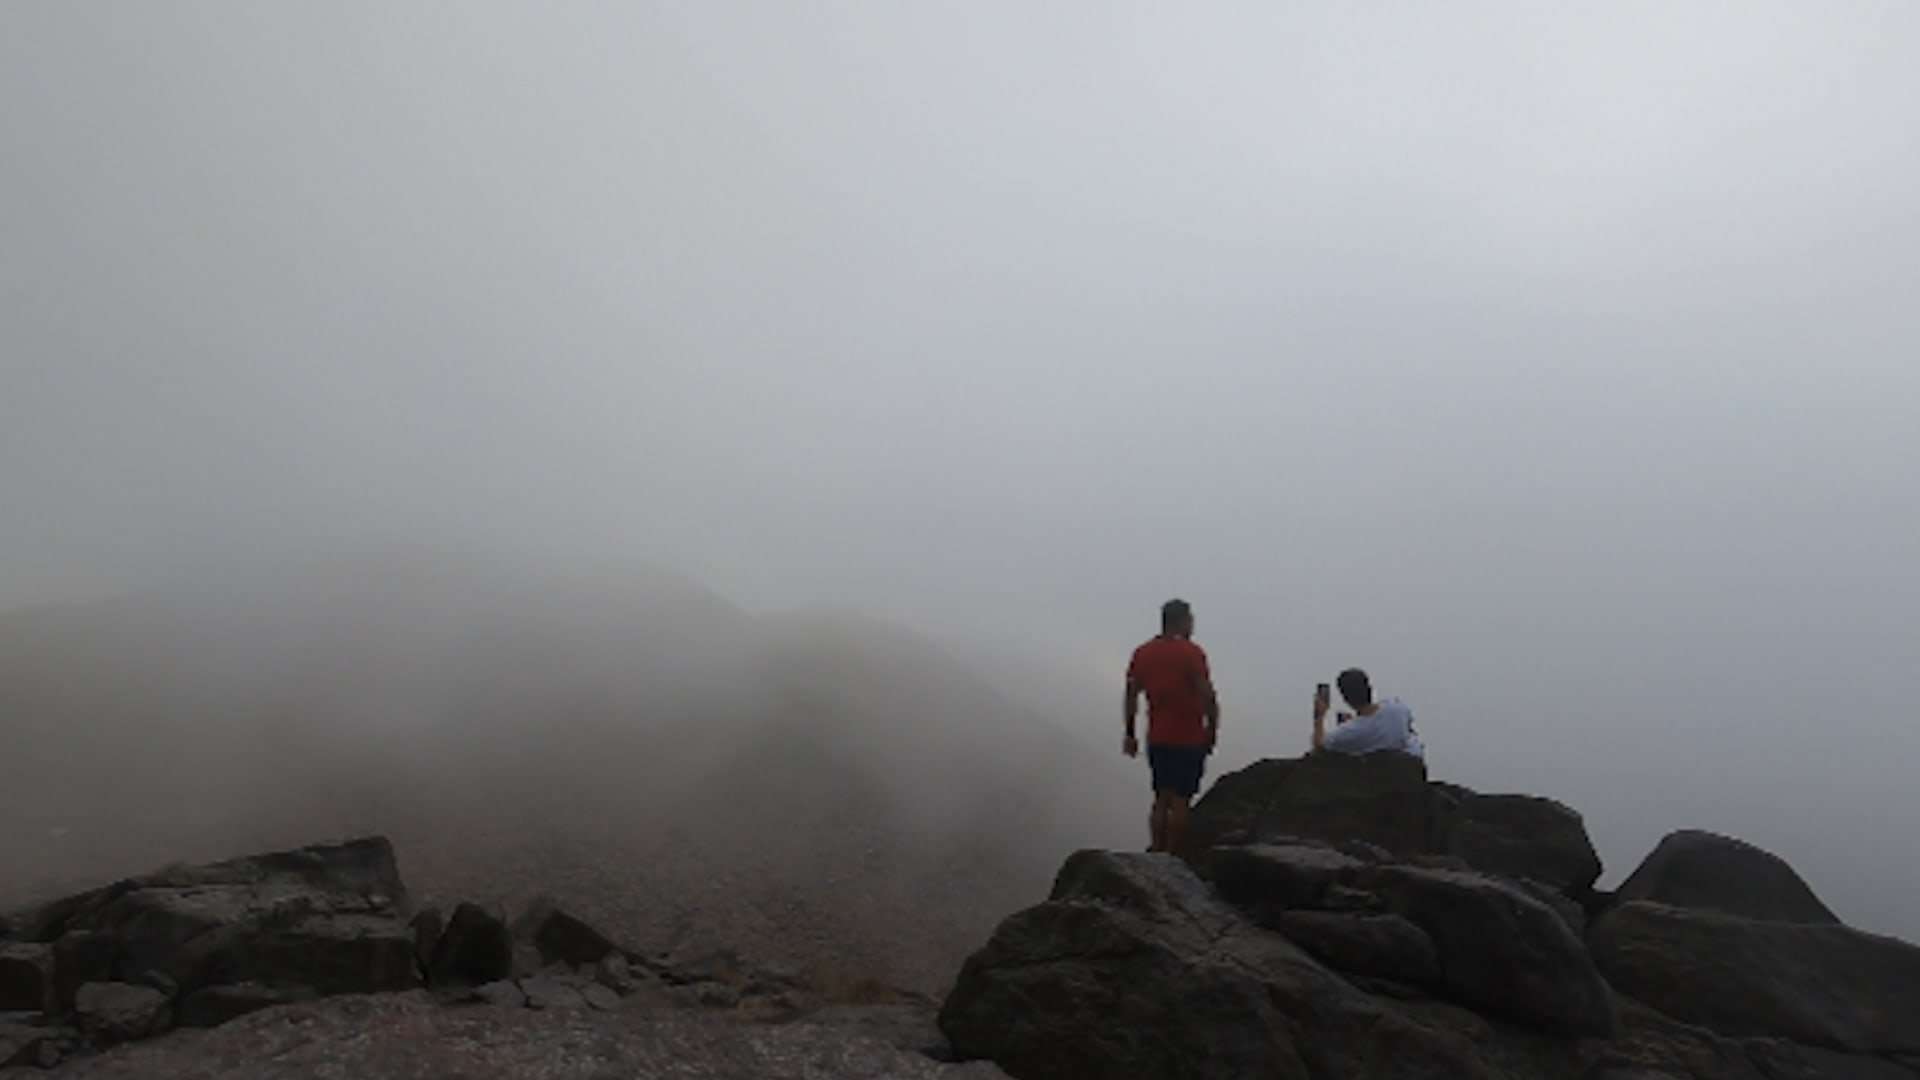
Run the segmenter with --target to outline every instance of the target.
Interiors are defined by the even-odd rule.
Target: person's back
[[[1137,755],[1136,718],[1139,697],[1144,694],[1148,701],[1147,751],[1155,800],[1151,817],[1151,851],[1178,852],[1182,845],[1190,800],[1196,794],[1204,774],[1205,760],[1218,738],[1220,711],[1205,652],[1191,640],[1194,622],[1190,606],[1176,598],[1162,607],[1162,633],[1138,647],[1132,654],[1126,677],[1123,752],[1130,757]]]
[[[1388,698],[1375,703],[1370,682],[1365,672],[1355,668],[1341,673],[1338,683],[1342,697],[1356,710],[1354,715],[1343,714],[1332,732],[1324,731],[1325,699],[1316,696],[1313,741],[1313,749],[1355,755],[1363,755],[1383,751],[1392,751],[1424,758],[1424,745],[1414,728],[1414,719],[1411,709],[1399,698]]]
[[[1204,747],[1209,742],[1205,715],[1208,701],[1203,689],[1207,683],[1208,667],[1204,651],[1188,638],[1163,634],[1145,642],[1133,652],[1127,675],[1148,700],[1147,746]]]

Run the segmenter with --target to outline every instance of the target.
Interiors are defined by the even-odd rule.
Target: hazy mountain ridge
[[[419,891],[514,904],[542,891],[570,895],[589,914],[640,945],[693,938],[792,965],[824,965],[924,986],[948,976],[963,945],[1045,885],[1060,848],[1108,840],[1135,816],[1064,729],[1013,701],[938,645],[881,622],[849,615],[752,616],[679,579],[538,575],[475,564],[410,560],[347,565],[66,609],[36,609],[0,616],[0,723],[11,751],[0,768],[0,815],[24,827],[7,830],[0,900],[21,901],[168,862],[375,830],[393,835]],[[959,872],[976,885],[964,897],[941,885]]]

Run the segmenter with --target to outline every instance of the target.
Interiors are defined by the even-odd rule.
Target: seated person
[[[1369,676],[1359,668],[1352,668],[1341,673],[1336,681],[1343,699],[1355,710],[1354,714],[1340,713],[1335,731],[1326,732],[1324,722],[1329,706],[1324,683],[1315,695],[1312,740],[1313,750],[1362,755],[1380,751],[1396,751],[1424,759],[1424,747],[1414,728],[1414,719],[1409,707],[1395,697],[1375,702]]]

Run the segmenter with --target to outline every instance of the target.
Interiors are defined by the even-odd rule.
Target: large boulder
[[[52,947],[44,943],[0,943],[0,1011],[51,1011],[54,1006],[55,994],[54,953]]]
[[[177,866],[57,900],[15,915],[8,925],[27,941],[7,944],[0,954],[21,962],[0,964],[0,988],[25,989],[30,958],[50,959],[47,1012],[80,1014],[89,1030],[133,1033],[142,1025],[122,1019],[121,1005],[148,1001],[147,988],[164,1000],[177,994],[196,1002],[190,1012],[201,1022],[233,1013],[232,1003],[198,992],[223,985],[251,988],[236,999],[293,1000],[314,995],[406,989],[421,983],[412,930],[406,919],[407,898],[390,842],[378,837],[240,858],[202,866]],[[84,1008],[78,997],[89,985],[94,987]]]
[[[1649,901],[1680,907],[1705,909],[1745,918],[1815,924],[1837,924],[1841,921],[1787,862],[1761,848],[1733,838],[1698,830],[1685,830],[1669,834],[1616,891],[1616,902]]]
[[[1599,877],[1603,867],[1579,813],[1554,800],[1528,795],[1488,795],[1458,789],[1445,832],[1445,850],[1481,872],[1536,881],[1570,897],[1586,892]]]
[[[1412,756],[1386,752],[1362,756],[1320,753],[1296,759],[1267,759],[1220,777],[1194,806],[1189,835],[1197,848],[1295,838],[1365,842],[1399,855],[1444,850],[1444,837],[1437,834],[1436,793],[1428,785],[1424,762]]]
[[[1331,849],[1308,844],[1290,843],[1221,847],[1208,853],[1204,871],[1222,897],[1263,923],[1271,922],[1279,913],[1290,910],[1339,908],[1341,903],[1328,895],[1367,864],[1356,858]]]
[[[1607,913],[1589,934],[1589,948],[1612,986],[1672,1016],[1730,1036],[1779,1036],[1812,1045],[1865,1054],[1920,1053],[1920,947],[1838,925],[1812,925],[1748,919],[1634,900]]]
[[[1610,994],[1582,941],[1553,908],[1514,884],[1477,873],[1394,864],[1368,864],[1336,852],[1297,844],[1215,849],[1206,863],[1219,895],[1264,927],[1310,935],[1300,942],[1322,958],[1356,974],[1383,976],[1414,983],[1437,982],[1440,992],[1463,1004],[1547,1030],[1572,1035],[1606,1035],[1614,1026]],[[1437,958],[1437,966],[1419,961],[1420,949],[1382,924],[1300,922],[1301,910],[1392,915],[1422,932]],[[1397,971],[1382,967],[1390,957],[1407,966]],[[1336,946],[1327,936],[1338,928],[1346,938]],[[1356,936],[1363,929],[1373,931],[1366,940]]]
[[[1165,856],[1082,852],[1067,860],[1049,900],[1006,919],[985,946],[967,961],[940,1014],[940,1028],[961,1055],[991,1058],[1014,1077],[1180,1078],[1482,1077],[1490,1074],[1473,1041],[1446,1023],[1430,1023],[1357,989],[1279,935],[1258,929],[1214,895],[1184,864]]]
[[[1295,759],[1267,759],[1221,777],[1194,807],[1191,835],[1203,866],[1209,848],[1268,843],[1329,845],[1368,859],[1423,860],[1529,882],[1536,888],[1571,898],[1584,898],[1603,869],[1580,814],[1554,800],[1525,795],[1485,795],[1457,785],[1428,781],[1422,760],[1391,752],[1357,756],[1321,753]]]
[[[1504,1016],[1548,1031],[1577,1036],[1604,1036],[1612,1033],[1615,1021],[1610,991],[1583,943],[1550,907],[1507,883],[1479,874],[1401,866],[1378,866],[1361,869],[1350,883],[1379,897],[1385,908],[1421,928],[1436,945],[1444,993],[1455,1000],[1493,1015]]]
[[[459,904],[444,929],[438,935],[427,973],[429,981],[436,986],[455,984],[478,986],[510,977],[513,973],[513,942],[506,924],[502,919],[476,904]]]
[[[1440,958],[1431,937],[1410,921],[1390,913],[1296,910],[1278,912],[1270,927],[1336,970],[1352,975],[1371,976],[1424,986],[1441,982]]]
[[[617,944],[584,920],[558,907],[551,898],[542,897],[534,900],[514,922],[511,931],[513,940],[533,946],[544,963],[561,963],[569,965],[594,964],[612,953],[625,953]]]

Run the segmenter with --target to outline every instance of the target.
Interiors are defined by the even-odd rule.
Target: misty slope
[[[0,818],[0,902],[21,900],[159,864],[373,830],[393,836],[409,878],[428,899],[459,894],[510,905],[555,892],[644,948],[731,948],[774,962],[931,988],[950,975],[967,942],[1043,889],[1061,848],[1110,840],[1133,816],[1105,756],[1094,756],[933,645],[891,626],[850,616],[751,617],[695,586],[666,577],[611,580],[414,560],[345,564],[76,608],[19,611],[0,620]]]

